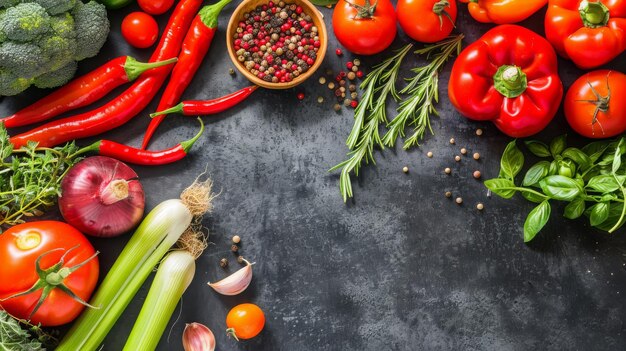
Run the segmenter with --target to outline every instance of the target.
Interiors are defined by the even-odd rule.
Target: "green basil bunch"
[[[626,144],[625,138],[592,142],[582,148],[567,147],[565,134],[556,138],[548,145],[542,142],[534,140],[525,141],[526,148],[534,155],[543,159],[530,167],[524,176],[520,186],[516,184],[515,178],[524,166],[524,156],[516,144],[516,140],[511,141],[507,146],[502,156],[501,167],[498,178],[490,179],[484,183],[487,188],[502,198],[509,199],[519,192],[525,199],[539,204],[528,215],[524,224],[524,242],[532,240],[548,221],[551,213],[550,199],[569,202],[564,211],[564,218],[575,219],[583,215],[588,217],[591,225],[601,230],[611,233],[621,227],[626,220],[626,190],[624,184],[626,180]]]

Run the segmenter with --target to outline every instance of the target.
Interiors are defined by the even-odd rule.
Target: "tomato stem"
[[[592,129],[592,134],[596,135],[593,129],[596,123],[600,126],[603,135],[604,133],[603,128],[597,117],[599,112],[607,113],[609,109],[609,105],[611,97],[611,92],[609,82],[609,77],[611,72],[609,71],[606,77],[606,83],[607,95],[603,96],[595,89],[589,80],[586,81],[595,97],[595,99],[585,100],[577,100],[575,101],[591,103],[595,105],[595,108],[591,123]]]
[[[443,27],[443,16],[446,16],[450,21],[455,29],[456,27],[454,21],[451,17],[450,15],[445,9],[450,7],[450,2],[447,0],[440,0],[433,5],[433,12],[437,15],[438,15],[440,23],[440,31]]]
[[[507,98],[513,98],[522,94],[527,89],[527,78],[525,73],[518,67],[514,65],[504,65],[499,67],[493,78],[494,80],[494,86],[497,91]]]
[[[232,336],[236,341],[240,341],[236,334],[236,333],[234,328],[228,328],[226,331],[226,332],[228,336]]]
[[[46,269],[41,269],[41,259],[47,255],[53,252],[64,250],[63,248],[59,248],[48,251],[40,255],[35,262],[36,272],[40,278],[32,287],[27,290],[10,296],[0,300],[1,301],[27,295],[42,290],[42,292],[35,306],[29,315],[30,319],[46,300],[52,290],[57,288],[66,293],[76,301],[85,306],[92,308],[98,308],[89,304],[78,296],[65,285],[64,281],[70,274],[83,266],[96,257],[99,253],[99,251],[82,262],[72,267],[63,267],[65,261],[65,257],[72,251],[78,248],[78,245],[66,250],[57,263]]]
[[[590,2],[585,0],[580,3],[579,8],[579,13],[582,19],[584,26],[588,28],[595,28],[602,27],[607,25],[610,17],[609,10],[603,3],[599,2]]]
[[[365,0],[365,1],[364,5],[358,5],[354,3],[350,2],[346,0],[347,3],[351,6],[357,9],[357,13],[356,18],[359,19],[368,19],[373,17],[376,10],[378,0],[372,5],[370,1],[371,0]]]

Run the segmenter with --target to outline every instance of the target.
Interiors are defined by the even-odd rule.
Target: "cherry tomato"
[[[457,8],[456,1],[440,0],[398,0],[397,5],[397,12],[399,24],[405,33],[414,40],[425,43],[432,43],[440,41],[448,36],[454,28],[457,15]],[[416,19],[416,14],[419,14],[419,20]]]
[[[626,83],[626,75],[616,71],[604,70],[598,70],[584,74],[573,83],[566,94],[564,110],[566,118],[569,124],[577,133],[590,138],[606,138],[618,135],[626,130]]]
[[[349,2],[345,0],[339,0],[334,10],[332,20],[333,28],[335,35],[341,44],[352,53],[364,55],[370,55],[381,52],[389,46],[393,41],[397,32],[396,25],[396,14],[390,0],[378,0],[375,6],[368,0],[355,0]]]
[[[156,42],[158,35],[158,25],[154,18],[143,12],[132,12],[125,17],[122,22],[121,29],[122,34],[126,41],[131,45],[138,48],[147,48],[151,46]]]
[[[168,11],[172,6],[175,0],[137,0],[138,4],[141,9],[145,12],[152,15],[159,15],[164,13]]]
[[[249,303],[245,303],[236,306],[230,310],[226,318],[227,332],[232,335],[237,339],[250,339],[258,335],[263,329],[265,322],[265,317],[262,310],[256,305]]]
[[[56,221],[36,221],[13,226],[0,235],[0,291],[1,307],[17,318],[28,319],[35,325],[39,323],[43,326],[57,326],[73,321],[78,315],[86,307],[61,289],[65,287],[83,301],[88,301],[97,283],[99,271],[99,264],[93,247],[83,234],[68,224]],[[39,307],[35,310],[36,305],[42,294],[42,289],[17,297],[9,297],[30,290],[37,283],[52,289]],[[40,268],[45,271],[59,262],[64,254],[63,263],[54,275],[51,271],[43,273],[41,279],[35,263],[40,259]],[[68,269],[82,263],[86,263],[63,278]]]

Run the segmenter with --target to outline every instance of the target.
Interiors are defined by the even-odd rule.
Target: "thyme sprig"
[[[363,93],[360,102],[355,111],[355,122],[346,143],[349,149],[348,159],[333,167],[330,172],[341,168],[340,181],[340,190],[345,203],[348,197],[353,197],[353,192],[349,173],[353,171],[357,176],[363,161],[375,164],[373,153],[374,144],[384,148],[379,132],[379,125],[387,123],[386,110],[386,102],[389,95],[395,99],[399,98],[395,85],[402,60],[412,47],[412,44],[408,44],[394,55],[375,67],[367,76],[360,86]]]
[[[25,222],[23,218],[42,214],[46,207],[54,205],[60,193],[60,181],[71,166],[81,159],[75,155],[79,148],[73,143],[69,143],[62,147],[48,148],[38,148],[36,143],[30,142],[26,146],[16,150],[10,142],[8,134],[4,126],[0,123],[0,226],[17,224]]]
[[[387,125],[388,129],[382,140],[386,147],[394,147],[399,135],[404,137],[407,123],[414,126],[414,133],[405,140],[403,148],[406,150],[414,146],[419,146],[419,142],[424,136],[427,129],[433,134],[430,119],[431,115],[439,116],[434,104],[438,102],[439,72],[447,61],[455,54],[460,54],[464,34],[460,34],[413,52],[418,55],[424,55],[431,61],[425,66],[417,67],[411,70],[416,75],[411,78],[407,79],[408,83],[399,93],[409,95],[399,104],[398,115]]]

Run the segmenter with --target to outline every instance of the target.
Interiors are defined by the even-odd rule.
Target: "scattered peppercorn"
[[[455,144],[455,140],[456,139],[452,138],[449,140],[450,144]]]
[[[404,173],[408,173],[409,172],[409,168],[406,166],[404,166],[402,170]]]
[[[446,198],[450,198],[452,197],[452,193],[450,191],[446,191],[445,194],[444,194]]]
[[[303,100],[305,98],[305,94],[302,92],[301,92],[297,94],[297,99],[299,100]]]
[[[461,157],[457,155],[456,155],[454,159],[455,159],[456,162],[460,162],[461,161]]]
[[[333,107],[334,110],[336,111],[340,111],[341,109],[341,105],[339,104],[335,104]]]
[[[343,53],[341,49],[339,48],[338,47],[335,51],[335,52],[337,56],[341,56]]]
[[[446,174],[450,174],[451,173],[451,169],[449,168],[445,168],[444,171]]]
[[[321,85],[322,83],[322,85],[326,83],[326,78],[322,76],[323,77],[318,78],[320,79],[318,80]]]
[[[346,64],[346,68],[349,70],[351,70],[353,67],[354,66],[353,62],[347,62]]]
[[[231,251],[235,253],[238,252],[239,248],[238,245],[234,244],[232,245],[231,246]]]
[[[355,73],[351,71],[351,73],[350,71],[347,75],[347,78],[351,81],[355,79],[356,79],[356,75]]]
[[[479,129],[476,130],[476,134],[477,136],[481,136],[483,134],[483,130],[479,128]]]
[[[481,178],[481,172],[477,170],[473,172],[473,176],[476,180],[477,179]]]
[[[333,82],[329,82],[328,84],[328,88],[332,90],[333,89],[335,88],[335,83]]]
[[[433,156],[433,152],[429,151],[428,153],[427,151],[427,156],[428,158],[432,158]]]
[[[222,258],[219,262],[220,267],[225,268],[228,266],[228,260],[226,258]]]
[[[319,96],[317,99],[318,103],[323,103],[324,99],[322,96]]]
[[[353,64],[356,66],[360,66],[361,63],[359,59],[357,58],[353,60]]]
[[[484,205],[482,203],[478,203],[476,206],[477,210],[482,211],[484,209]]]
[[[455,200],[456,203],[460,205],[461,203],[462,205],[463,199],[461,197],[457,197]]]
[[[350,95],[351,99],[357,99],[358,97],[358,93],[356,92],[352,92]]]
[[[356,90],[356,86],[355,84],[351,84],[348,86],[348,90],[351,92],[355,92]]]
[[[236,244],[240,243],[241,239],[240,236],[236,235],[232,237],[232,241],[235,245]]]
[[[345,104],[343,105],[347,107],[351,105],[352,100],[350,99],[344,99],[343,102]]]
[[[232,75],[236,74],[235,73],[234,69],[232,68],[229,69],[229,74]]]
[[[465,148],[461,148],[460,152],[461,152],[462,155],[466,155],[467,153],[467,149]]]
[[[357,79],[358,78],[362,78],[364,74],[363,73],[363,72],[359,70],[359,71],[356,72]]]
[[[241,264],[244,263],[244,257],[240,255],[237,257],[237,262]]]
[[[476,160],[479,160],[480,158],[480,154],[477,152],[473,154],[473,158]]]
[[[356,108],[358,105],[358,101],[356,100],[352,100],[350,103],[350,105],[352,108]]]
[[[351,71],[356,73],[359,69],[358,70],[358,66],[352,66]]]

